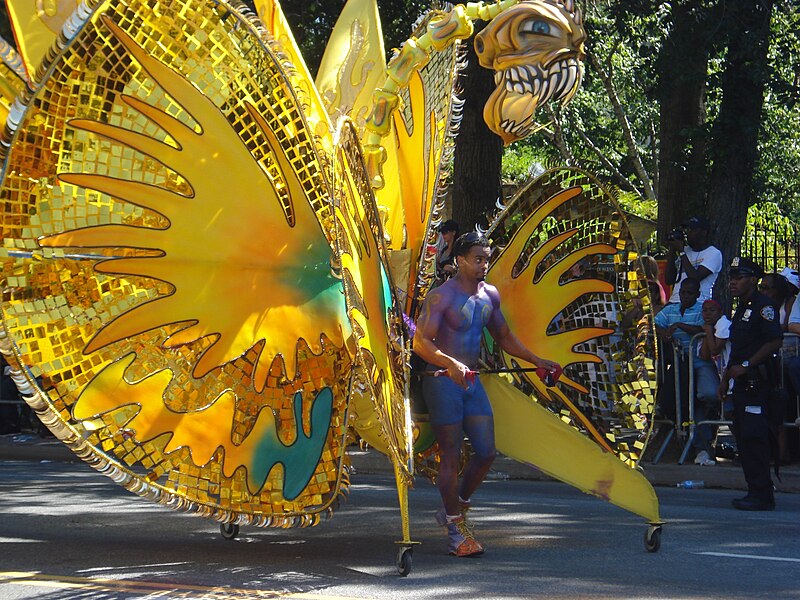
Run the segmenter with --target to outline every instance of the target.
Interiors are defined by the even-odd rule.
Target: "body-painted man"
[[[428,365],[428,376],[423,379],[423,392],[430,414],[431,423],[439,446],[440,463],[437,483],[444,505],[437,513],[437,522],[447,528],[450,553],[459,556],[469,556],[483,553],[483,547],[474,538],[465,518],[471,496],[482,482],[495,457],[494,426],[491,405],[476,373],[483,330],[487,328],[497,344],[506,352],[550,371],[559,370],[559,364],[541,358],[525,347],[510,330],[501,311],[499,294],[496,288],[484,281],[488,271],[490,249],[487,239],[475,233],[467,233],[458,238],[453,249],[457,270],[457,275],[427,295],[417,326],[413,349]],[[474,451],[459,486],[458,467],[464,433],[468,438]],[[446,371],[446,376],[430,376],[432,371]]]

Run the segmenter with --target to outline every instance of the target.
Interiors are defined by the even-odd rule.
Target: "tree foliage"
[[[685,0],[668,4],[651,0],[584,0],[589,38],[584,85],[572,103],[562,110],[540,111],[539,118],[548,125],[540,134],[507,150],[504,159],[504,179],[520,181],[527,173],[524,162],[547,164],[558,161],[584,167],[624,190],[640,193],[645,199],[658,197],[661,234],[691,214],[728,214],[717,235],[725,240],[727,254],[736,251],[748,206],[758,202],[773,202],[784,215],[800,218],[800,182],[796,176],[800,166],[800,5],[789,0]],[[769,29],[758,29],[768,16]]]

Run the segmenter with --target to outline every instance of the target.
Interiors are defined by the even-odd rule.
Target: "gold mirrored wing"
[[[137,493],[214,518],[281,526],[314,524],[335,499],[342,485],[350,356],[343,346],[350,331],[340,281],[331,274],[331,245],[320,224],[332,218],[318,137],[309,128],[273,42],[259,35],[248,16],[222,3],[188,2],[151,3],[135,1],[94,3],[86,21],[67,45],[57,48],[47,78],[33,95],[9,144],[2,192],[3,272],[6,284],[3,311],[9,357],[38,388],[33,400],[59,434],[92,463]]]
[[[408,485],[412,474],[410,409],[406,400],[403,361],[403,321],[396,300],[378,212],[365,168],[355,127],[349,119],[342,119],[338,126],[335,168],[336,233],[347,305],[357,348],[357,382],[354,389],[354,428],[368,442],[390,456],[394,464],[403,470]]]
[[[522,188],[493,222],[488,233],[498,252],[486,279],[500,290],[503,311],[513,332],[538,355],[558,362],[566,368],[558,385],[549,389],[533,373],[520,375],[534,391],[534,398],[632,467],[641,457],[651,429],[655,392],[655,353],[651,311],[646,283],[636,246],[615,198],[593,177],[579,170],[562,168],[549,171]],[[503,355],[504,365],[511,367],[532,367],[523,361]]]

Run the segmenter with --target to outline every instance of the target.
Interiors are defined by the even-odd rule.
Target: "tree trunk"
[[[660,73],[659,92],[661,103],[659,128],[660,146],[658,168],[659,173],[658,186],[658,236],[663,243],[668,232],[694,214],[703,214],[705,202],[705,101],[708,49],[697,16],[703,10],[701,1],[693,0],[675,4],[674,25],[669,37],[665,42],[659,60]]]
[[[738,252],[746,221],[747,209],[755,201],[751,196],[752,181],[757,157],[757,145],[763,105],[765,84],[768,78],[767,52],[769,43],[770,23],[773,0],[727,0],[728,48],[727,62],[722,78],[722,103],[712,133],[711,157],[712,161],[709,186],[708,207],[712,222],[716,229],[714,238],[727,263]]]
[[[462,232],[470,231],[477,225],[485,228],[488,224],[487,214],[490,216],[501,193],[502,140],[488,128],[483,119],[483,107],[494,89],[493,72],[481,67],[475,54],[472,39],[468,42],[467,66],[461,74],[460,83],[464,100],[463,116],[455,146],[452,193],[452,217],[459,223]],[[482,26],[476,28],[476,34]]]

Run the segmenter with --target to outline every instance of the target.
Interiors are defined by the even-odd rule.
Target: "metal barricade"
[[[787,388],[785,379],[787,374],[787,370],[786,363],[788,358],[800,357],[800,335],[792,333],[785,333],[783,343],[780,354],[781,358],[781,375],[783,379],[784,388]],[[794,421],[786,421],[783,423],[784,427],[796,428],[800,429],[800,390],[796,389],[791,389],[793,395],[789,398],[789,402],[794,402],[794,409],[793,414],[797,415]]]
[[[677,464],[683,464],[689,451],[690,450],[697,435],[697,427],[705,425],[728,426],[732,426],[732,421],[724,419],[724,408],[725,398],[719,401],[719,418],[715,419],[708,419],[696,422],[695,419],[695,405],[697,400],[694,377],[695,369],[695,362],[698,357],[698,353],[697,349],[702,342],[705,335],[704,333],[698,333],[693,336],[690,343],[690,348],[688,364],[689,375],[688,394],[689,399],[687,415],[688,419],[684,425],[688,427],[688,437]],[[718,378],[722,374],[718,372]]]
[[[684,425],[688,426],[688,438],[685,445],[678,463],[683,464],[697,434],[697,427],[705,425],[711,425],[732,427],[732,421],[724,419],[724,410],[725,398],[720,401],[719,411],[720,419],[708,419],[695,422],[695,414],[696,392],[694,385],[694,362],[698,354],[694,350],[696,342],[702,342],[703,332],[692,337],[691,346],[693,351],[689,353],[689,389],[688,420]],[[777,355],[780,362],[780,372],[782,380],[782,384],[786,389],[786,358],[791,357],[800,357],[800,336],[793,333],[784,333],[784,339],[782,347]],[[794,414],[800,415],[800,390],[792,390],[793,394],[788,400],[795,403],[795,409]],[[788,421],[783,422],[783,427],[800,428],[800,418],[793,421]]]
[[[683,425],[683,412],[681,376],[681,367],[686,352],[674,343],[666,344],[659,339],[659,356],[661,377],[665,377],[666,369],[664,361],[667,351],[671,351],[672,361],[672,375],[674,382],[674,395],[675,415],[674,420],[662,417],[655,419],[655,424],[659,426],[659,430],[664,427],[670,427],[667,435],[653,459],[652,464],[657,465],[675,435],[681,440],[686,434]]]

